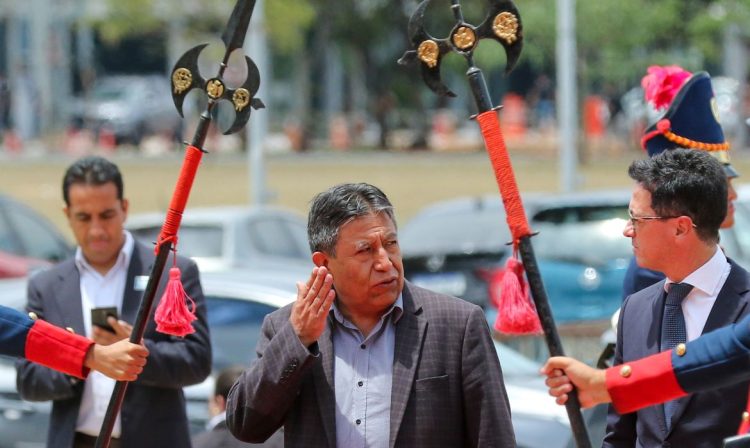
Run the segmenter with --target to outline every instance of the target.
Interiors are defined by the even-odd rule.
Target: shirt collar
[[[722,279],[722,274],[727,267],[728,263],[727,259],[720,247],[717,244],[715,254],[703,265],[688,275],[682,282],[692,285],[694,289],[698,289],[710,296],[717,296],[720,288],[723,284]],[[665,291],[668,291],[669,285],[675,282],[667,278],[665,285]]]
[[[114,266],[109,270],[127,268],[129,265],[134,249],[134,239],[129,231],[123,229],[123,234],[125,239]],[[79,270],[84,270],[92,272],[97,272],[89,263],[85,258],[79,245],[76,249],[75,258],[75,263]]]
[[[382,321],[386,319],[389,315],[393,314],[392,321],[394,324],[398,322],[403,314],[403,300],[402,293],[400,293],[396,300],[383,315],[380,320]],[[337,305],[335,300],[329,314],[333,316],[335,320],[341,324],[343,324],[348,321],[341,312]]]
[[[226,420],[226,412],[221,412],[216,415],[210,418],[208,422],[206,424],[206,430],[210,431],[212,430],[218,425]]]

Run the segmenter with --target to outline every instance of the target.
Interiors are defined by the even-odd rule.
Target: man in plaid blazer
[[[233,434],[242,441],[262,442],[283,425],[286,447],[462,447],[516,447],[501,370],[482,309],[465,301],[426,290],[405,282],[392,205],[382,191],[369,184],[340,184],[314,197],[308,220],[308,235],[315,267],[307,283],[298,283],[297,302],[266,316],[257,349],[258,357],[231,388],[227,410],[227,424]]]

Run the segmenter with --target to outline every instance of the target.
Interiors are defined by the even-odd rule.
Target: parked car
[[[524,205],[532,230],[539,233],[531,239],[555,319],[559,322],[606,319],[619,307],[623,277],[632,253],[630,241],[621,235],[628,215],[629,191],[608,191],[565,195],[530,195],[524,198]],[[488,309],[499,299],[501,280],[505,262],[511,251],[510,236],[501,199],[496,194],[479,197],[470,197],[441,202],[427,207],[403,227],[400,234],[406,276],[413,282],[428,288],[457,296]]]
[[[71,112],[74,123],[98,134],[104,130],[113,133],[117,142],[139,143],[143,137],[151,133],[164,133],[178,138],[181,119],[173,104],[169,82],[164,76],[152,75],[120,75],[100,78],[87,96],[74,100]]]
[[[72,253],[72,249],[62,234],[43,216],[23,204],[4,195],[0,194],[0,278],[25,276],[30,272],[66,258]]]
[[[628,215],[630,189],[566,194],[534,194],[524,197],[524,205],[532,231],[539,233],[531,239],[555,320],[559,323],[598,320],[608,320],[619,307],[622,299],[622,283],[632,252],[631,241],[622,234]],[[437,203],[425,208],[401,229],[400,236],[406,276],[415,283],[431,289],[458,296],[484,307],[493,321],[496,314],[492,306],[498,299],[505,260],[511,253],[510,236],[501,199],[495,194],[481,197],[461,198]],[[750,186],[739,185],[734,228],[721,230],[722,246],[727,254],[744,266],[750,266]]]
[[[228,206],[205,208],[188,208],[184,214],[178,234],[178,252],[195,260],[202,272],[217,271],[236,268],[275,267],[282,269],[293,267],[307,270],[308,274],[312,267],[308,243],[305,219],[296,212],[279,207],[269,206],[255,206],[249,207]],[[147,244],[151,244],[157,240],[164,220],[164,213],[150,213],[130,216],[125,225],[133,234],[135,238]]]
[[[202,275],[202,282],[207,304],[209,326],[211,330],[214,372],[229,365],[248,365],[255,357],[255,349],[264,315],[293,301],[296,296],[295,281],[300,280],[296,275],[281,271],[268,270],[264,272],[243,270],[230,272],[213,272]],[[538,372],[539,365],[498,341],[495,345],[503,369],[518,445],[522,448],[547,448],[566,447],[571,436],[564,408],[556,405],[548,393]],[[0,435],[0,448],[22,446],[27,447],[44,446],[51,403],[31,403],[20,400],[15,388],[15,373],[10,360],[0,361]],[[208,418],[207,402],[213,390],[214,380],[213,375],[201,384],[185,388],[188,415],[192,433],[202,431]],[[26,280],[0,281],[0,304],[23,307]]]

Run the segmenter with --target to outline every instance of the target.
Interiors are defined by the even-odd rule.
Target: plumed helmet
[[[651,66],[648,75],[642,81],[647,101],[658,109],[667,107],[666,112],[651,126],[646,131],[641,142],[650,157],[669,149],[682,148],[708,151],[721,161],[728,177],[733,178],[739,175],[730,163],[728,152],[729,146],[719,121],[717,104],[710,77],[705,71],[692,74],[676,66],[661,67]]]

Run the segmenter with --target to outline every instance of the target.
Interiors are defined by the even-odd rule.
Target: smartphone
[[[91,320],[92,326],[95,325],[100,327],[110,332],[115,333],[114,329],[107,323],[107,319],[110,315],[116,319],[118,318],[117,311],[117,307],[103,307],[99,308],[91,308]]]

